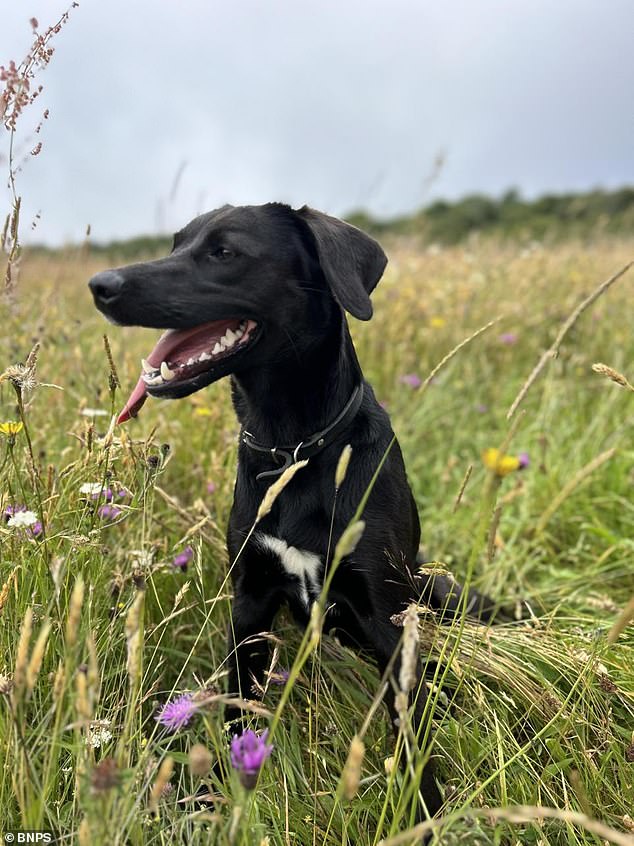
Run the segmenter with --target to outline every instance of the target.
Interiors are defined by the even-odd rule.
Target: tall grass
[[[4,828],[46,828],[80,844],[202,843],[235,844],[364,844],[414,842],[407,806],[420,767],[403,730],[395,754],[412,756],[404,775],[397,765],[387,717],[378,701],[382,683],[372,665],[314,628],[305,639],[283,614],[271,636],[272,662],[261,704],[252,708],[253,727],[264,728],[274,719],[274,750],[253,792],[245,789],[230,766],[221,707],[230,601],[224,534],[232,497],[237,429],[225,381],[176,404],[147,403],[139,420],[115,429],[110,423],[152,342],[148,330],[109,328],[93,309],[84,283],[102,264],[83,252],[57,258],[25,257],[15,301],[2,312],[2,370],[25,360],[38,341],[29,372],[11,370],[0,386],[0,421],[23,422],[21,432],[0,436],[0,495],[5,506],[26,505],[42,523],[41,534],[0,523],[0,806]],[[634,842],[634,636],[624,612],[634,593],[634,394],[591,367],[601,361],[634,382],[633,279],[626,275],[578,318],[523,400],[511,431],[506,412],[544,351],[553,344],[564,321],[598,284],[632,257],[633,243],[607,240],[520,252],[488,242],[438,252],[394,244],[389,269],[375,296],[375,319],[353,329],[362,366],[393,417],[420,512],[427,557],[510,605],[527,600],[531,619],[489,629],[465,622],[442,627],[424,610],[420,622],[421,650],[439,663],[431,677],[434,749],[447,801],[445,823],[438,835],[443,844],[581,844]],[[203,777],[214,800],[206,811],[187,800],[201,786],[187,755],[198,742],[223,764],[223,778]],[[497,480],[481,463],[481,452],[505,443],[507,453],[529,452],[530,467]],[[186,727],[168,734],[155,719],[161,705],[188,691],[194,695],[195,717]],[[501,319],[453,355],[424,389],[411,387],[427,377],[456,345],[495,318]],[[88,483],[113,491],[112,503],[87,491]],[[42,384],[21,393],[14,384],[26,375]],[[172,562],[188,546],[193,553],[185,571]],[[103,347],[103,332],[107,332],[117,377]]]

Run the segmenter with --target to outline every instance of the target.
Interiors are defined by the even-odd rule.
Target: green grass
[[[2,306],[2,369],[25,359],[38,339],[37,379],[63,389],[40,386],[24,397],[25,431],[0,443],[0,497],[44,514],[45,536],[36,540],[0,524],[0,765],[0,805],[3,828],[49,828],[80,844],[200,843],[285,845],[389,843],[413,824],[405,801],[415,788],[420,759],[413,753],[407,775],[390,763],[395,750],[383,707],[370,711],[381,685],[374,667],[331,639],[304,638],[283,614],[272,636],[274,669],[294,668],[287,688],[270,683],[252,725],[263,729],[277,712],[272,754],[254,791],[246,792],[231,771],[220,704],[231,597],[224,537],[233,488],[237,429],[225,381],[176,404],[147,403],[139,420],[107,434],[111,409],[118,409],[137,377],[139,360],[152,346],[148,330],[111,328],[93,309],[84,282],[103,264],[80,254],[25,258],[16,302]],[[527,599],[533,619],[487,630],[464,622],[440,629],[429,613],[420,617],[423,653],[444,658],[434,684],[434,753],[447,800],[442,844],[584,844],[633,842],[634,770],[634,638],[631,624],[613,644],[607,635],[634,593],[634,394],[590,370],[600,360],[634,380],[633,277],[626,275],[581,316],[522,404],[508,453],[529,452],[531,467],[496,482],[480,460],[483,449],[502,445],[510,431],[506,410],[576,304],[633,256],[633,242],[604,240],[588,248],[578,243],[520,253],[489,243],[428,253],[395,243],[388,271],[375,296],[375,319],[353,328],[362,366],[393,418],[421,516],[428,555],[508,604]],[[188,749],[198,741],[225,763],[226,779],[208,782],[218,799],[204,814],[184,800],[200,786],[187,765]],[[206,689],[205,703],[189,727],[171,736],[157,731],[157,706],[181,692]],[[96,502],[79,493],[86,482],[104,482],[129,491],[116,520],[102,520]],[[365,751],[357,795],[346,800],[340,781],[352,739],[362,731]],[[425,377],[454,346],[497,316],[499,322],[456,354],[423,392],[399,381],[404,373]],[[15,389],[6,378],[0,386],[0,422],[19,419]],[[151,795],[161,763],[173,761],[170,785],[151,814]],[[21,678],[42,628],[51,623],[40,666]],[[107,332],[122,388],[111,394],[102,332]],[[189,543],[196,553],[185,574],[169,562]],[[33,634],[20,655],[18,643],[27,608],[33,609]],[[100,760],[115,758],[118,783],[109,787]],[[101,724],[112,736],[95,749],[86,741]],[[538,820],[534,805],[557,809],[552,818]],[[469,465],[473,470],[459,505],[457,496]],[[590,464],[606,450],[615,450],[599,467]],[[106,410],[108,416],[84,416],[85,408]],[[596,820],[613,831],[592,833]],[[407,754],[405,730],[396,754]],[[509,807],[532,806],[511,818]]]

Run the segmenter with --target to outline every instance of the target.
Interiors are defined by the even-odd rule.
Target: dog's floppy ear
[[[335,298],[342,307],[356,318],[368,321],[372,316],[372,306],[369,296],[381,277],[387,262],[387,257],[378,243],[364,232],[349,224],[304,205],[297,213],[307,224],[314,238],[321,268]]]

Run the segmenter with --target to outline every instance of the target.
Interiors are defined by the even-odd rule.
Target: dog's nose
[[[92,292],[96,305],[110,305],[118,298],[124,283],[123,277],[116,270],[106,270],[95,275],[89,282],[89,286]]]

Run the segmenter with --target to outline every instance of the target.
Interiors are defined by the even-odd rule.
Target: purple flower
[[[100,506],[98,510],[98,514],[102,519],[107,520],[112,520],[119,516],[122,512],[122,509],[115,505],[105,504]]]
[[[530,461],[528,453],[523,452],[518,455],[519,465],[519,469],[524,469],[530,465]]]
[[[4,512],[4,516],[6,522],[17,513],[27,511],[26,506],[22,505],[6,505]]]
[[[422,381],[418,375],[414,373],[405,374],[399,377],[399,381],[403,384],[407,385],[413,389],[416,389],[420,387],[422,383]]]
[[[194,553],[191,546],[188,546],[175,556],[172,562],[171,561],[173,567],[182,571],[186,571],[188,564],[192,561]]]
[[[518,334],[511,332],[505,332],[507,333],[502,333],[499,337],[500,342],[506,345],[513,345],[517,342],[518,338]]]
[[[277,671],[270,674],[269,679],[272,684],[281,686],[285,685],[288,680],[290,674],[288,670],[280,667]]]
[[[478,413],[483,414],[487,412],[488,411],[488,407],[485,403],[480,403],[475,406],[475,409]]]
[[[29,530],[28,530],[33,537],[38,537],[42,533],[43,529],[42,522],[38,520],[31,526]]]
[[[272,752],[273,745],[266,743],[268,735],[268,728],[259,735],[249,728],[239,736],[235,734],[231,742],[231,764],[238,774],[242,785],[247,789],[251,790],[255,787],[260,770],[263,764]]]
[[[172,701],[165,704],[156,717],[157,721],[170,731],[175,732],[187,725],[191,720],[198,710],[198,706],[195,702],[192,694],[187,693],[180,696]]]
[[[216,490],[216,485],[213,481],[209,481],[206,486],[208,494],[213,494]]]

